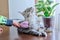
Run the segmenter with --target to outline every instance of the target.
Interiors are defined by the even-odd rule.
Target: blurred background
[[[24,17],[20,14],[17,12],[21,11],[21,12],[25,10],[27,8],[33,6],[31,7],[35,7],[32,5],[36,5],[34,4],[38,1],[36,0],[0,0],[0,15],[2,15],[8,17],[10,19],[22,19],[18,21],[20,21],[24,20]],[[1,27],[5,30],[4,31],[0,36],[0,40],[3,40],[4,37],[4,40],[9,40],[10,39],[11,40],[11,38],[16,37],[18,37],[17,32],[17,28],[11,27],[9,28],[5,26],[4,27],[0,26]],[[55,37],[53,37],[54,40],[59,40],[60,34],[59,36],[60,30],[60,6],[59,4],[56,8],[56,10],[54,16],[55,20],[54,21],[54,25],[55,29],[54,27],[55,32],[54,30]],[[60,3],[60,0],[54,0],[56,4],[57,3]],[[12,37],[12,35],[13,35],[13,36]],[[53,34],[53,36],[54,36],[54,35]],[[54,39],[54,38],[55,38],[56,39]]]

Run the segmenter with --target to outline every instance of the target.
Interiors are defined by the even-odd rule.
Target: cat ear
[[[18,11],[19,14],[20,12],[20,14],[24,15],[24,12]]]
[[[26,8],[24,12],[31,12],[33,9],[33,7],[28,7],[30,8]]]
[[[33,7],[30,7],[30,11],[31,13],[35,10],[34,9]]]

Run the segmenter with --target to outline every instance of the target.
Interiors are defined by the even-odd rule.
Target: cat
[[[40,28],[40,21],[37,19],[39,19],[34,12],[34,8],[32,7],[30,7],[26,9],[24,10],[26,11],[20,12],[24,17],[26,19],[23,21],[28,21],[29,23],[29,28],[18,28],[18,32],[23,33],[35,35],[39,36],[43,35],[41,36],[46,36],[47,38],[47,34],[44,30],[44,28]],[[20,21],[20,23],[21,23],[21,22]]]

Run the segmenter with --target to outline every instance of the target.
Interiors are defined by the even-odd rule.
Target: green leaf
[[[40,0],[37,2],[42,3],[43,3],[43,0]]]
[[[46,3],[50,5],[51,4],[54,2],[50,0],[46,0]]]
[[[42,11],[42,8],[37,8],[37,13],[38,13]]]
[[[54,4],[51,8],[51,4],[53,3],[53,0],[52,1],[51,0],[47,0],[44,2],[44,0],[38,0],[38,3],[35,6],[37,10],[37,13],[41,12],[42,11],[44,12],[44,15],[45,17],[48,17],[54,14],[54,11],[53,11],[55,7],[60,3]],[[53,12],[53,13],[52,13]]]
[[[51,7],[47,7],[48,11],[51,11]]]
[[[60,4],[60,3],[57,3],[53,5],[51,10],[50,13],[52,13],[54,8],[58,5]]]
[[[58,5],[60,4],[60,3],[57,3],[53,5],[52,8],[53,9]]]
[[[48,12],[49,11],[45,11],[44,13],[45,17],[49,17],[50,16]]]
[[[51,17],[53,15],[55,10],[53,10],[50,15]]]

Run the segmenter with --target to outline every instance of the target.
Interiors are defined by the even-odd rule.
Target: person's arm
[[[7,27],[14,25],[12,26],[20,27],[19,23],[13,20],[8,19],[4,16],[0,16],[0,25],[4,25],[9,26]]]
[[[7,19],[6,24],[4,25],[8,26],[12,26],[13,24],[13,20]]]
[[[20,23],[13,20],[7,19],[6,17],[2,16],[0,16],[0,25],[5,25],[9,27],[13,25],[13,26],[17,27],[28,28],[28,23],[29,25],[28,21],[24,21]]]

